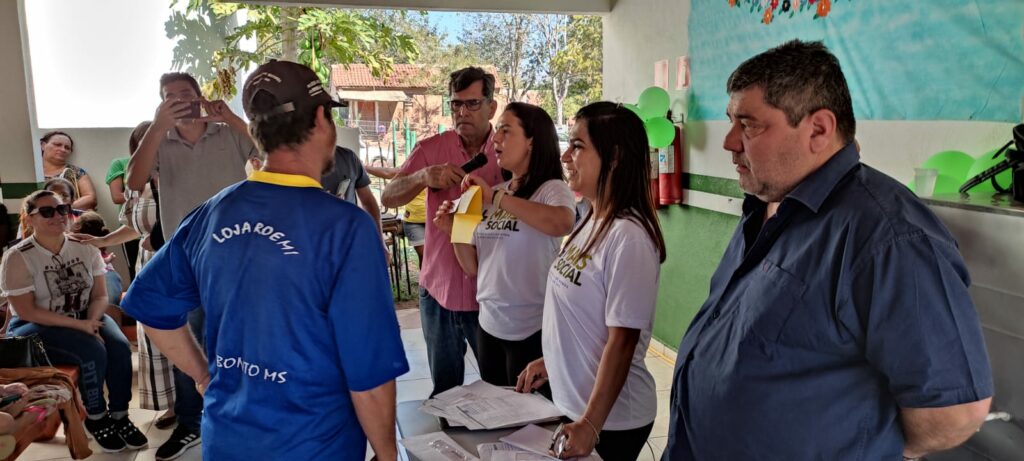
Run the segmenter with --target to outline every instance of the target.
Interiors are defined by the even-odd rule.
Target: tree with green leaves
[[[497,68],[503,83],[503,91],[509,102],[525,100],[527,93],[539,85],[543,77],[540,67],[540,45],[535,22],[530,14],[478,13],[471,15],[463,28],[463,45],[479,55],[483,62],[492,64]]]
[[[574,112],[577,108],[601,97],[602,87],[602,26],[600,16],[570,15],[541,15],[535,17],[538,32],[542,38],[542,66],[545,70],[545,85],[550,92],[550,99],[553,103],[556,124],[564,125],[565,112]],[[574,102],[572,110],[566,111],[566,102]]]
[[[177,27],[168,27],[168,37],[185,39],[175,51],[175,64],[201,78],[204,94],[210,98],[227,99],[236,94],[235,80],[238,72],[273,59],[291,60],[310,66],[328,87],[332,64],[364,63],[376,77],[387,75],[392,69],[397,57],[411,62],[418,54],[418,48],[412,36],[398,31],[388,23],[380,20],[364,11],[328,8],[271,6],[198,0],[189,0],[184,15],[171,17]],[[231,19],[243,14],[246,20],[223,36],[223,46],[211,52],[188,40],[187,33],[196,30],[214,29],[214,34],[230,24]],[[204,53],[208,54],[211,70],[203,73],[200,64]],[[171,0],[171,7],[175,6],[179,0]]]

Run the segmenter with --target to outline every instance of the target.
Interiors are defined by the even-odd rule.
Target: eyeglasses
[[[464,107],[471,111],[475,111],[479,110],[484,102],[489,100],[485,98],[483,99],[453,100],[449,100],[449,106],[452,112],[457,112]]]
[[[38,208],[28,214],[38,214],[44,218],[52,218],[56,212],[62,216],[66,216],[70,214],[72,210],[71,205],[67,204],[63,204],[55,206],[46,206]]]

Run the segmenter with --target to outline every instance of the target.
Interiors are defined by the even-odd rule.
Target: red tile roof
[[[416,64],[395,64],[393,73],[384,79],[374,77],[370,72],[369,68],[364,64],[351,64],[347,65],[332,65],[331,84],[332,88],[349,89],[424,89],[432,87],[431,80],[435,78],[432,74],[438,72],[437,68]],[[496,76],[496,88],[502,88],[501,80],[498,76],[496,68],[486,64],[483,68]]]
[[[374,77],[365,64],[351,64],[346,67],[345,65],[332,65],[331,84],[334,88],[351,89],[397,89],[430,88],[429,75],[421,65],[409,64],[394,64],[394,72],[384,79]]]

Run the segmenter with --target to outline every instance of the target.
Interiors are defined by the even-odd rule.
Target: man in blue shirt
[[[311,459],[364,460],[367,439],[380,460],[395,460],[395,378],[408,371],[393,305],[387,270],[375,223],[356,206],[323,192],[317,178],[331,167],[336,132],[330,110],[341,104],[330,98],[311,69],[295,63],[271,60],[248,77],[242,96],[254,141],[268,154],[263,170],[254,172],[247,180],[228,187],[189,214],[167,244],[141,272],[126,295],[124,309],[145,325],[152,341],[205,392],[202,428],[204,460]],[[204,305],[206,316],[206,360],[186,326],[189,310]]]
[[[728,115],[732,125],[723,145],[731,153],[744,192],[743,217],[711,281],[710,294],[681,342],[671,399],[671,423],[664,460],[887,460],[916,457],[960,444],[978,429],[987,414],[992,392],[991,372],[975,309],[968,294],[969,277],[953,238],[933,213],[897,181],[861,163],[854,140],[855,122],[849,90],[837,59],[820,43],[792,41],[747,60],[730,76]]]

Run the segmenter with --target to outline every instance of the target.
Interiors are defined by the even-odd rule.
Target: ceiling
[[[505,12],[534,13],[593,14],[609,13],[613,8],[616,0],[285,0],[263,1],[256,0],[250,3],[304,6],[325,6],[359,8],[386,8],[443,11]]]

